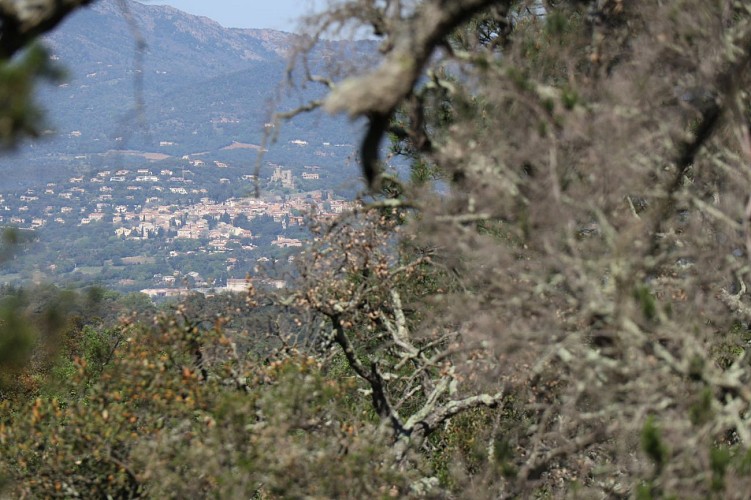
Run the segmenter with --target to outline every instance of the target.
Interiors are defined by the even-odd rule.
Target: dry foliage
[[[226,334],[223,315],[209,322],[192,319],[184,310],[161,318],[153,328],[127,323],[109,335],[90,330],[53,369],[70,374],[70,381],[50,394],[31,366],[27,393],[15,392],[0,404],[0,440],[7,452],[0,469],[17,495],[331,497],[421,496],[438,497],[744,497],[751,487],[751,389],[749,277],[751,149],[748,84],[751,59],[751,8],[741,2],[685,0],[512,1],[508,0],[343,0],[310,21],[309,46],[336,30],[370,28],[381,41],[381,63],[348,74],[316,75],[305,67],[302,76],[329,89],[327,96],[296,111],[321,107],[367,121],[360,158],[369,190],[356,212],[313,228],[317,239],[296,260],[296,286],[272,297],[251,289],[247,314],[285,310],[265,331]],[[258,337],[265,341],[240,356],[236,340],[252,345]],[[383,161],[381,145],[389,138],[391,154]],[[410,175],[395,175],[400,161]]]
[[[741,2],[574,1],[534,2],[460,0],[384,1],[340,1],[328,12],[310,21],[314,39],[340,26],[369,25],[382,42],[383,59],[377,68],[331,82],[322,107],[369,120],[362,146],[363,173],[375,198],[374,213],[393,206],[399,230],[375,237],[368,233],[383,230],[383,220],[357,219],[346,243],[316,250],[301,271],[308,284],[299,302],[332,320],[319,335],[339,345],[354,370],[373,389],[384,360],[408,359],[419,344],[402,343],[398,334],[404,293],[396,276],[404,268],[406,282],[440,271],[439,285],[414,287],[408,299],[415,314],[404,322],[422,343],[447,338],[439,349],[452,376],[464,381],[455,399],[483,394],[494,407],[523,402],[522,418],[486,428],[487,465],[464,479],[471,496],[513,496],[538,491],[557,496],[577,491],[596,496],[733,495],[748,490],[751,390],[747,344],[749,319],[748,210],[751,153],[748,86],[751,57],[751,10]],[[411,181],[395,179],[379,156],[383,137],[391,138],[394,152],[408,157],[412,171]],[[358,349],[369,349],[372,368],[350,353],[343,335],[361,339]],[[399,374],[388,386],[410,394],[411,374]],[[405,420],[388,408],[378,413],[398,431]],[[475,346],[483,346],[482,368],[470,364]],[[406,244],[417,268],[401,255]],[[419,394],[429,400],[430,385]],[[454,353],[457,343],[469,348]]]

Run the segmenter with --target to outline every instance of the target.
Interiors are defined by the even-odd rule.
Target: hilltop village
[[[309,217],[331,217],[351,209],[354,203],[337,196],[325,171],[313,164],[294,169],[267,162],[258,176],[225,161],[185,156],[169,165],[169,159],[140,154],[126,166],[107,167],[15,193],[0,193],[0,225],[14,227],[33,236],[35,247],[44,247],[47,241],[66,241],[65,245],[34,252],[33,275],[13,273],[13,262],[1,280],[7,284],[22,279],[44,280],[50,276],[67,277],[77,281],[94,280],[115,288],[146,293],[152,296],[178,295],[190,290],[215,289],[237,290],[245,287],[245,276],[259,263],[289,262],[291,252],[303,245]]]

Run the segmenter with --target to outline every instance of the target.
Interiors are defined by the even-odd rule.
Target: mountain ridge
[[[45,134],[45,139],[24,144],[16,152],[0,157],[0,188],[22,187],[39,180],[41,175],[64,176],[73,168],[80,170],[80,165],[57,160],[71,156],[103,154],[110,150],[127,149],[165,153],[180,156],[199,151],[218,150],[234,141],[258,144],[263,141],[264,129],[274,109],[287,109],[321,96],[323,89],[281,89],[286,76],[287,58],[299,39],[298,35],[269,29],[227,28],[206,17],[192,15],[168,6],[150,5],[128,0],[124,10],[118,0],[102,0],[74,14],[43,41],[57,64],[67,69],[66,80],[55,85],[40,84],[37,91],[38,99],[46,111],[46,127],[55,132]],[[305,115],[283,127],[279,137],[281,143],[297,139],[319,144],[323,142],[354,143],[353,132],[345,118],[317,115]],[[329,42],[313,56],[313,64],[323,65],[338,57],[336,50],[347,42]],[[297,154],[300,163],[312,162],[316,158],[305,158],[302,151],[289,150],[276,157],[270,152],[270,161],[294,159]],[[370,50],[370,44],[353,44],[348,50]]]

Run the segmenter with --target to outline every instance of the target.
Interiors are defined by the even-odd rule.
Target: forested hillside
[[[155,294],[179,294],[193,288],[224,288],[228,279],[242,279],[261,260],[286,260],[288,251],[273,243],[279,236],[294,239],[306,236],[303,220],[314,207],[320,213],[335,213],[330,204],[352,199],[360,188],[352,158],[358,130],[343,119],[316,112],[289,123],[278,123],[271,115],[323,95],[323,89],[289,83],[286,76],[288,58],[302,41],[300,36],[268,30],[227,29],[208,19],[193,16],[165,6],[105,0],[74,12],[42,40],[47,77],[37,80],[33,96],[42,112],[26,113],[38,138],[23,140],[0,158],[0,224],[32,233],[31,241],[0,272],[0,282],[23,286],[43,279],[65,287],[80,288],[97,285],[123,292],[156,290]],[[309,68],[323,67],[347,51],[357,53],[360,60],[375,55],[374,42],[330,41],[315,48]],[[258,193],[263,193],[263,204],[242,217],[231,205],[245,204]],[[285,182],[273,177],[277,167],[290,175]]]
[[[273,266],[254,266],[238,295],[195,296],[157,308],[140,295],[118,295],[93,286],[82,293],[47,287],[5,289],[0,309],[0,472],[5,495],[14,497],[237,498],[746,498],[751,487],[751,299],[748,292],[751,248],[750,163],[751,7],[737,1],[565,0],[425,0],[401,1],[340,0],[307,21],[308,33],[295,57],[294,81],[322,91],[280,116],[293,123],[316,109],[363,124],[356,167],[366,186],[359,202],[347,206],[329,197],[326,216],[306,219],[307,242]],[[56,20],[89,1],[47,2],[36,21],[21,23],[24,11],[0,9],[0,49],[4,68],[24,90],[44,66],[35,50],[10,60],[32,33],[52,29]],[[326,39],[363,31],[378,41],[378,63],[315,64]],[[1,79],[0,88],[19,111],[0,121],[0,139],[9,144],[28,131],[28,104]],[[8,266],[29,234],[8,229],[4,235],[0,265]],[[294,174],[279,167],[267,181],[277,189],[294,191]],[[233,222],[228,210],[212,224]],[[179,29],[169,37],[190,36]]]
[[[235,141],[260,145],[273,111],[294,107],[306,99],[321,97],[317,89],[291,89],[284,83],[287,60],[299,42],[299,38],[291,34],[266,30],[227,29],[208,19],[190,15],[170,7],[112,0],[103,0],[74,13],[44,40],[52,62],[63,73],[51,81],[40,81],[38,87],[39,101],[46,113],[38,127],[43,139],[27,143],[0,161],[0,190],[34,187],[44,175],[49,183],[67,178],[81,170],[81,157],[86,156],[89,171],[98,166],[118,166],[118,160],[106,153],[119,150],[158,154],[177,159],[189,154],[218,151]],[[296,139],[319,145],[324,142],[335,144],[352,143],[356,135],[344,120],[320,116],[304,116],[297,122],[291,122],[280,131],[280,145]],[[312,150],[279,147],[270,152],[268,160],[273,162],[312,163],[317,159]],[[337,58],[343,49],[342,43],[330,42],[316,49],[313,65],[320,65],[328,58]],[[354,41],[361,56],[373,55],[373,43]],[[255,158],[247,157],[250,171]]]

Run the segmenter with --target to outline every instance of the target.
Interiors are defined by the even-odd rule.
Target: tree
[[[202,217],[206,220],[208,224],[208,229],[211,230],[215,229],[218,223],[217,219],[214,216],[207,214]]]
[[[59,78],[61,72],[51,64],[47,53],[41,46],[34,43],[37,38],[55,27],[70,13],[80,7],[90,4],[94,0],[44,0],[40,2],[3,0],[0,4],[0,68],[2,75],[0,82],[0,116],[2,120],[0,128],[0,145],[5,148],[14,147],[19,139],[28,136],[37,136],[41,113],[31,100],[35,80],[42,78],[53,79]]]
[[[245,213],[240,213],[233,219],[232,224],[233,226],[245,229],[249,229],[250,221]]]
[[[0,23],[2,32],[0,36],[0,57],[6,61],[12,58],[16,53],[30,44],[38,37],[53,29],[69,14],[77,8],[90,4],[94,0],[68,0],[58,1],[48,0],[31,2],[27,0],[17,1],[10,1],[4,0],[0,5]]]
[[[118,497],[207,496],[234,497],[266,496],[295,497],[311,494],[327,497],[408,491],[410,474],[397,474],[377,461],[384,451],[370,425],[349,419],[362,408],[350,408],[351,383],[326,376],[315,359],[289,348],[278,349],[279,357],[265,345],[271,338],[247,339],[248,354],[241,353],[223,329],[229,316],[195,317],[181,307],[160,317],[154,327],[124,321],[110,336],[85,328],[82,337],[76,337],[55,366],[56,386],[44,386],[41,394],[0,402],[0,439],[6,452],[0,460],[0,471],[9,482],[13,496],[106,496]]]
[[[338,346],[333,359],[344,360],[365,385],[377,417],[390,433],[397,465],[403,461],[407,452],[422,447],[427,437],[457,414],[480,406],[495,407],[503,400],[503,392],[470,394],[473,390],[462,383],[464,370],[474,371],[475,375],[488,369],[483,346],[463,343],[459,332],[437,328],[417,334],[412,329],[419,314],[410,313],[402,298],[403,293],[413,301],[416,287],[418,295],[428,293],[431,279],[430,256],[409,252],[394,253],[390,241],[397,231],[393,221],[377,214],[375,221],[368,216],[338,223],[333,227],[321,227],[317,242],[295,260],[301,281],[295,288],[294,302],[302,311],[312,311],[314,316],[299,320],[299,324],[321,325],[321,330],[314,333],[313,339],[325,354],[333,345]],[[421,280],[420,286],[414,287],[414,280]]]
[[[225,210],[219,218],[221,222],[225,223],[226,224],[231,224],[232,220],[231,217],[226,210]]]
[[[327,97],[300,110],[318,106],[368,120],[360,148],[364,175],[374,198],[365,208],[404,223],[390,241],[409,245],[430,255],[429,267],[445,271],[441,286],[423,290],[411,308],[426,312],[408,329],[458,334],[462,343],[483,346],[494,370],[458,372],[474,383],[463,387],[462,397],[488,385],[500,408],[522,400],[521,413],[486,428],[486,468],[473,470],[464,484],[495,496],[528,496],[534,491],[563,496],[575,487],[597,496],[690,496],[744,490],[750,480],[743,462],[749,451],[748,337],[749,303],[748,163],[751,159],[746,88],[751,60],[751,20],[748,9],[733,2],[603,2],[424,1],[379,3],[349,0],[312,19],[311,41],[343,27],[366,26],[381,38],[382,61],[341,80],[309,74],[330,89]],[[319,291],[326,300],[307,302],[335,322],[329,338],[340,345],[351,369],[376,392],[379,369],[362,365],[362,353],[388,339],[397,322],[396,301],[377,286],[365,285],[363,260],[337,283],[354,296],[353,302]],[[387,175],[378,154],[386,133],[410,156],[413,169],[423,169],[413,183]],[[337,326],[339,306],[345,316],[357,310],[389,319],[369,331],[351,320]],[[405,264],[391,253],[381,277]],[[363,340],[349,353],[339,331]],[[376,412],[384,406],[373,396]]]
[[[50,324],[70,334],[56,357],[7,332],[24,330],[16,312],[32,305],[16,297],[0,310],[0,333],[27,362],[13,367],[23,385],[0,400],[0,469],[16,496],[275,496],[644,497],[730,496],[749,489],[751,438],[749,254],[751,133],[748,128],[751,51],[751,9],[735,2],[574,1],[434,0],[394,1],[344,0],[311,21],[311,45],[338,29],[370,27],[382,43],[380,64],[352,64],[350,76],[311,74],[312,64],[294,74],[325,85],[329,94],[297,111],[320,107],[366,119],[360,159],[368,189],[354,213],[313,226],[314,243],[282,272],[291,287],[272,293],[254,285],[273,283],[254,275],[244,304],[194,297],[151,322],[126,321],[106,334],[68,317],[32,313],[37,328]],[[412,175],[399,177],[381,157],[381,142],[389,137],[393,154],[406,156]],[[230,316],[260,314],[251,325]],[[256,217],[253,227],[274,222]]]

